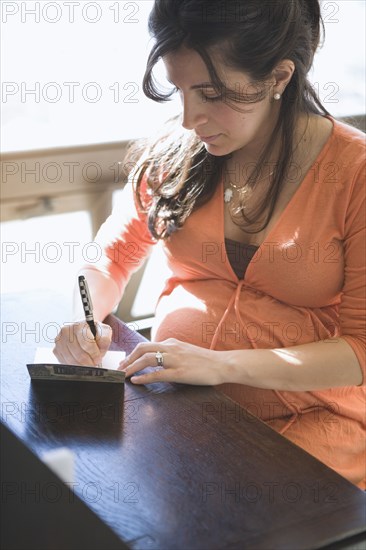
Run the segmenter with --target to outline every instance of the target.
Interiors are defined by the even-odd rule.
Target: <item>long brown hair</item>
[[[209,52],[217,48],[227,66],[244,71],[259,88],[254,101],[261,101],[265,95],[265,82],[282,59],[291,59],[295,65],[295,71],[283,94],[277,123],[266,147],[259,160],[259,166],[265,166],[278,139],[281,145],[279,156],[272,175],[272,181],[262,201],[250,216],[241,209],[241,225],[246,231],[257,232],[266,227],[272,215],[278,196],[291,164],[296,120],[300,113],[329,114],[322,104],[307,78],[324,27],[318,0],[199,0],[155,0],[149,19],[149,31],[155,41],[149,56],[143,82],[143,89],[146,96],[157,102],[169,101],[174,90],[164,92],[159,89],[153,75],[154,66],[166,54],[177,51],[183,46],[196,51],[205,62],[215,89],[233,109],[240,110],[240,103],[248,102],[248,97],[230,89],[220,80]],[[165,239],[182,227],[188,216],[211,198],[223,174],[224,167],[230,155],[214,156],[207,152],[204,145],[193,133],[179,128],[179,117],[173,117],[152,141],[143,140],[134,144],[128,158],[131,163],[143,155],[135,178],[137,199],[148,214],[149,228],[155,239]],[[254,170],[247,183],[250,188],[255,187],[260,171]],[[146,181],[150,190],[149,201],[141,186],[141,181]]]

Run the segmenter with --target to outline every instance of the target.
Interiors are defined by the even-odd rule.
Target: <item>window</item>
[[[310,79],[317,91],[321,100],[328,111],[336,117],[354,115],[360,115],[365,113],[365,34],[365,0],[349,0],[327,1],[321,1],[323,19],[325,28],[325,39],[323,47],[319,49],[315,57],[314,66],[310,74]]]
[[[149,45],[149,37],[147,33],[147,17],[153,5],[152,0],[90,2],[85,0],[48,2],[44,0],[36,2],[27,1],[1,2],[2,40],[2,150],[12,151],[124,140],[151,133],[162,121],[178,110],[178,102],[158,104],[146,99],[140,87]],[[364,82],[365,70],[365,2],[361,0],[321,1],[326,33],[325,45],[318,53],[311,79],[326,107],[335,116],[363,114],[365,110]]]
[[[80,1],[35,2],[27,1],[1,3],[2,19],[2,96],[3,126],[2,147],[4,151],[13,151],[116,141],[137,137],[152,131],[163,117],[168,118],[173,111],[173,105],[159,105],[147,99],[142,92],[141,83],[148,50],[147,18],[153,4],[152,0],[88,2]]]

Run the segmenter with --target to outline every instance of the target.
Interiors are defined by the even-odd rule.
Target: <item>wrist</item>
[[[223,354],[220,361],[221,365],[221,376],[222,380],[221,383],[236,383],[245,384],[245,375],[246,367],[245,369],[246,362],[245,357],[248,350],[231,350],[233,351],[217,352]]]

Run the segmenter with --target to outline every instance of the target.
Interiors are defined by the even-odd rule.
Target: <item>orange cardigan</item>
[[[354,350],[364,373],[366,369],[365,343],[365,251],[366,247],[365,230],[365,136],[360,131],[332,119],[333,132],[278,221],[249,264],[244,279],[240,281],[231,268],[225,249],[224,225],[223,184],[219,184],[212,199],[190,215],[182,229],[172,235],[163,246],[171,274],[158,301],[152,339],[158,341],[173,337],[204,347],[220,350],[287,347],[342,336]],[[280,433],[359,486],[365,487],[365,375],[364,385],[356,387],[343,387],[320,391],[275,391],[234,384],[222,384],[218,389],[267,423]],[[144,214],[138,211],[129,183],[124,190],[123,211],[116,209],[101,228],[96,238],[104,252],[103,259],[88,269],[98,269],[117,284],[121,295],[132,272],[137,269],[155,242],[148,231]]]

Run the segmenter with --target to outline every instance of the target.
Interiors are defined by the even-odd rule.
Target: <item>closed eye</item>
[[[217,101],[221,101],[223,98],[223,96],[222,95],[214,96],[208,96],[202,93],[202,97],[204,101],[213,102]]]
[[[207,95],[203,92],[205,91],[212,90],[213,86],[209,84],[200,84],[202,85],[198,85],[192,86],[192,89],[199,89],[201,93],[201,96],[204,101],[219,101],[223,99],[223,95],[221,94],[213,96],[214,95]],[[173,92],[171,93],[175,93],[180,92],[180,90],[177,86],[176,87],[172,81],[168,80],[173,86]]]

